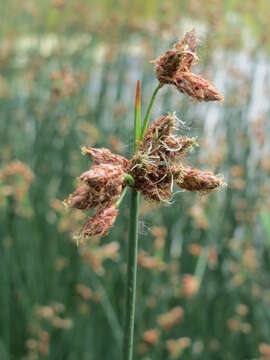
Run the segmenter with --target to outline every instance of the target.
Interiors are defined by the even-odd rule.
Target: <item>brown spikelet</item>
[[[182,58],[180,64],[179,70],[184,71],[190,71],[191,68],[193,64],[197,57],[196,54],[196,49],[197,41],[195,29],[194,27],[193,29],[185,34],[184,38],[174,45],[175,49],[182,52]]]
[[[141,192],[146,200],[160,202],[169,202],[172,195],[173,185],[173,181],[175,174],[179,175],[179,166],[175,166],[175,161],[181,157],[197,143],[195,138],[191,138],[184,136],[178,136],[174,134],[177,120],[175,114],[168,114],[167,116],[163,116],[154,121],[148,129],[138,151],[131,160],[128,170],[130,174],[134,179],[136,189]]]
[[[223,96],[219,94],[218,90],[214,86],[211,82],[205,79],[201,75],[197,75],[190,72],[183,72],[179,71],[175,77],[175,85],[179,91],[189,96],[193,99],[199,101],[223,101]]]
[[[173,47],[160,56],[157,60],[153,61],[155,64],[155,72],[158,79],[161,85],[174,83],[174,77],[177,71],[189,71],[196,57],[195,51],[196,49],[196,43],[195,28],[185,34],[184,38],[179,40]]]
[[[115,205],[110,205],[110,206],[99,209],[93,217],[89,218],[82,228],[79,235],[79,242],[83,242],[88,239],[102,237],[106,235],[114,224],[119,211]]]
[[[198,169],[190,167],[182,167],[181,174],[179,173],[176,181],[177,185],[183,189],[190,191],[210,192],[216,190],[221,187],[225,185],[222,175],[215,175],[211,172],[202,171]]]
[[[122,183],[124,179],[124,177],[123,179],[124,173],[122,167],[118,165],[110,164],[100,164],[95,166],[94,166],[89,170],[80,175],[80,179],[81,181],[89,184],[94,186],[97,185],[101,187],[104,186],[109,183],[114,183],[115,185],[115,181]]]
[[[162,143],[162,150],[167,160],[168,159],[175,159],[178,157],[185,155],[188,151],[192,150],[193,147],[198,145],[197,141],[195,137],[179,136],[172,135],[167,137],[166,138]]]
[[[112,153],[109,149],[103,148],[98,149],[92,147],[88,148],[84,145],[81,149],[83,155],[87,154],[90,159],[96,164],[111,164],[120,165],[124,168],[128,165],[128,160],[124,157],[117,154]]]
[[[180,65],[181,57],[181,53],[177,51],[173,50],[168,50],[160,57],[156,60],[155,61],[156,65],[155,70],[156,76],[158,80],[161,85],[168,84],[173,84],[173,79],[176,72],[179,69]]]
[[[75,191],[74,193],[70,194],[68,199],[66,201],[65,199],[65,204],[69,206],[70,207],[82,210],[83,210],[93,207],[90,205],[94,202],[90,199],[90,195],[89,188],[87,184],[81,184]]]
[[[144,137],[143,142],[140,148],[141,149],[148,150],[150,145],[151,149],[152,148],[162,140],[164,139],[171,134],[175,126],[176,118],[174,114],[169,114],[165,116],[162,116],[154,121],[149,127]]]
[[[191,70],[192,66],[197,58],[196,51],[197,40],[196,38],[195,29],[190,30],[192,31],[186,33],[183,39],[179,40],[173,47],[156,60],[154,60],[156,77],[161,85],[167,84],[170,85],[175,85],[180,92],[198,101],[222,101],[223,97],[213,85],[212,83],[201,76],[194,74]]]
[[[99,165],[93,166],[90,170],[84,173],[79,177],[82,183],[76,190],[74,193],[69,196],[65,203],[69,206],[75,208],[83,210],[87,210],[93,208],[103,205],[107,203],[112,203],[118,199],[124,186],[125,186],[124,173],[120,165],[104,164]]]

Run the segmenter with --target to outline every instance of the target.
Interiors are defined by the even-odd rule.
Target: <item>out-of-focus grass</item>
[[[269,257],[269,133],[267,95],[268,61],[264,54],[239,51],[240,41],[249,34],[243,24],[263,24],[257,33],[257,48],[266,49],[267,39],[260,30],[268,27],[267,16],[268,2],[246,3],[211,1],[201,8],[197,1],[164,3],[156,1],[127,3],[123,1],[92,2],[59,1],[2,2],[0,69],[0,162],[0,290],[0,355],[4,359],[118,359],[121,346],[128,210],[125,202],[116,225],[109,236],[99,242],[78,248],[72,237],[84,220],[81,214],[64,208],[61,201],[74,189],[73,179],[88,167],[88,161],[80,155],[80,146],[84,144],[108,147],[128,156],[131,150],[133,96],[137,77],[143,81],[143,109],[154,86],[152,65],[147,63],[176,38],[185,19],[202,29],[206,23],[205,42],[201,49],[202,72],[207,72],[225,92],[224,105],[196,105],[164,88],[159,95],[153,114],[175,110],[190,127],[192,135],[200,135],[199,166],[224,173],[229,187],[220,193],[201,198],[187,193],[178,194],[169,208],[152,208],[144,204],[141,211],[144,220],[140,227],[140,242],[136,328],[136,355],[138,359],[237,359],[266,358],[269,353],[269,309],[270,295],[268,287]],[[189,159],[193,164],[197,154]]]

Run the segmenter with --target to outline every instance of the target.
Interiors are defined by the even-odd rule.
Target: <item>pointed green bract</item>
[[[136,94],[135,105],[134,132],[135,132],[134,137],[134,146],[135,152],[136,152],[138,145],[138,141],[140,140],[141,134],[141,93],[140,80],[138,80],[137,83]]]
[[[152,96],[148,107],[147,110],[146,114],[144,118],[143,125],[140,138],[141,140],[143,139],[145,134],[148,127],[149,122],[152,109],[154,102],[156,98],[156,96],[159,90],[161,89],[162,85],[160,84],[158,84],[154,91]]]

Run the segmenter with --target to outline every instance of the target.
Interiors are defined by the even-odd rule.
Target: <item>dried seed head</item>
[[[124,168],[128,165],[128,160],[124,157],[113,153],[108,149],[103,148],[99,149],[92,147],[88,148],[84,146],[81,149],[83,155],[87,154],[90,159],[96,164],[111,164],[120,165]]]
[[[156,65],[155,68],[156,77],[161,85],[168,84],[173,84],[173,79],[176,72],[179,68],[182,55],[181,57],[181,52],[172,49],[167,51],[161,56],[156,60],[154,61]]]
[[[161,202],[160,201],[169,202],[172,194],[175,163],[176,158],[182,156],[196,144],[196,139],[183,136],[177,136],[172,132],[177,128],[176,123],[178,121],[175,114],[168,114],[167,116],[163,116],[153,122],[147,131],[138,151],[131,160],[128,170],[134,179],[135,183],[135,188],[142,193],[146,200]]]
[[[154,185],[150,183],[145,182],[145,186],[140,188],[142,189],[139,191],[143,194],[144,198],[148,201],[160,202],[164,202],[169,203],[172,194],[171,190],[171,182],[165,182]]]
[[[199,101],[223,101],[223,96],[218,93],[218,91],[211,82],[203,78],[202,76],[194,74],[190,72],[183,72],[179,71],[175,76],[175,85],[179,91],[189,96],[193,99]]]
[[[166,116],[162,116],[154,121],[149,127],[144,137],[143,142],[141,146],[142,149],[147,150],[150,148],[153,149],[155,145],[165,138],[171,134],[175,126],[176,121],[176,117],[175,114],[169,114]]]
[[[158,81],[162,85],[166,84],[175,85],[180,92],[185,94],[198,101],[222,101],[223,97],[218,92],[216,88],[207,80],[202,77],[191,72],[192,65],[197,58],[196,53],[196,47],[197,41],[195,33],[195,28],[191,31],[186,33],[183,39],[179,40],[173,47],[155,61],[154,62],[156,66],[155,70]]]
[[[191,31],[186,33],[183,39],[181,39],[175,44],[174,44],[173,48],[167,51],[161,56],[156,60],[152,61],[155,63],[155,70],[157,78],[161,84],[174,84],[174,77],[177,71],[189,71],[196,57],[195,51],[196,49],[196,43],[195,28]]]
[[[119,197],[125,184],[124,173],[120,165],[102,164],[99,165],[93,166],[90,170],[84,173],[80,176],[80,180],[83,182],[74,193],[70,195],[66,202],[67,205],[71,207],[83,210],[87,210],[93,208],[109,203],[115,202]]]
[[[105,186],[109,183],[115,183],[115,181],[122,183],[124,179],[124,172],[121,166],[120,165],[108,164],[101,164],[93,166],[90,170],[89,170],[80,175],[80,180],[83,182],[88,183],[88,185],[95,186],[101,186],[99,187]]]
[[[182,170],[179,169],[178,177],[176,180],[177,185],[183,189],[190,191],[194,191],[207,192],[215,191],[219,188],[226,185],[223,180],[222,175],[215,175],[211,172],[202,171],[198,169],[190,167],[182,167]]]
[[[115,205],[111,205],[106,207],[99,209],[93,217],[89,218],[82,228],[79,235],[78,241],[83,242],[88,239],[94,238],[98,238],[106,235],[114,224],[117,216],[118,215],[118,211]]]
[[[197,59],[196,50],[197,41],[195,29],[194,27],[193,29],[185,34],[184,38],[179,40],[174,46],[175,49],[182,52],[182,57],[179,70],[184,71],[190,71],[191,68],[194,62]]]
[[[142,152],[136,153],[131,162],[131,167],[129,171],[133,178],[135,183],[135,188],[142,193],[146,200],[159,202],[162,201],[168,202],[171,196],[172,180],[173,182],[172,176],[170,172],[164,162],[162,164],[159,157],[152,157]]]
[[[194,146],[199,146],[195,137],[190,138],[186,136],[178,136],[172,135],[167,137],[166,138],[163,142],[162,140],[162,145],[161,150],[167,159],[175,159],[178,157],[185,155],[187,152],[192,150]]]
[[[82,184],[77,188],[73,194],[70,194],[68,199],[64,201],[64,204],[70,207],[83,210],[87,209],[90,207],[91,201],[89,192],[89,188],[87,184]]]

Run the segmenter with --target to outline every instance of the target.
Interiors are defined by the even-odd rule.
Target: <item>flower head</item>
[[[162,85],[166,84],[173,85],[182,93],[189,96],[193,99],[199,101],[223,101],[223,96],[219,94],[218,90],[212,85],[212,83],[200,75],[194,74],[191,70],[192,66],[197,58],[196,51],[197,38],[196,40],[195,28],[185,34],[184,38],[178,41],[173,47],[173,48],[167,51],[155,61],[155,70],[158,81]]]
[[[204,172],[185,165],[184,167],[186,153],[198,145],[195,137],[180,136],[175,133],[177,129],[177,119],[175,114],[168,114],[167,116],[163,116],[154,121],[148,129],[144,138],[137,152],[133,157],[127,170],[134,180],[136,189],[141,192],[146,200],[154,201],[158,202],[163,201],[168,202],[172,195],[174,182],[183,189],[191,191],[209,192],[216,190],[225,184],[221,175],[215,175],[210,172]]]
[[[88,154],[95,164],[90,169],[80,175],[79,179],[81,183],[75,191],[68,198],[65,202],[66,206],[82,210],[96,209],[96,214],[84,224],[79,234],[79,240],[83,241],[88,238],[94,238],[105,235],[113,224],[116,218],[118,212],[116,203],[126,185],[124,168],[128,165],[128,160],[121,156],[112,153],[107,149],[102,149],[88,148],[84,147],[82,152]]]

